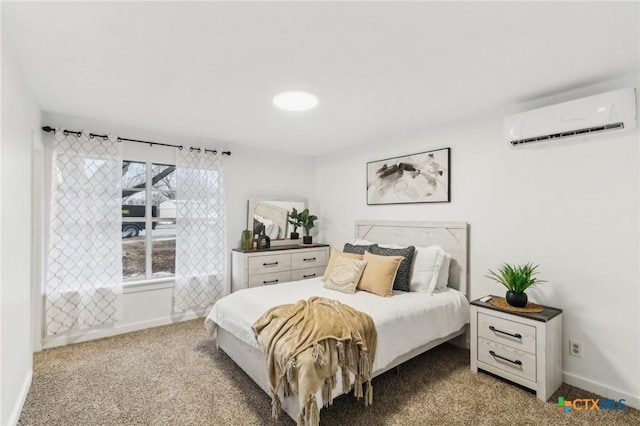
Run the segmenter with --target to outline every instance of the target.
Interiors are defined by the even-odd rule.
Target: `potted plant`
[[[290,233],[290,239],[295,240],[295,239],[299,239],[299,235],[297,231],[298,227],[302,226],[300,219],[300,213],[298,213],[295,207],[294,207],[290,213],[288,215],[288,222],[293,228],[293,232]]]
[[[303,244],[312,244],[312,238],[309,234],[311,229],[315,226],[314,222],[319,218],[314,215],[310,215],[308,209],[304,209],[299,215],[300,224],[303,228],[305,232],[305,236],[303,238]]]
[[[515,307],[522,307],[526,306],[528,298],[524,291],[528,288],[538,283],[547,282],[536,277],[538,265],[533,265],[530,263],[523,265],[512,265],[505,263],[495,272],[489,269],[487,277],[503,285],[507,288],[506,299],[508,304]]]

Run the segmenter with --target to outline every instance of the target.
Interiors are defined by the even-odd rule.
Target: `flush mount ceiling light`
[[[281,109],[289,111],[303,111],[311,109],[317,106],[318,100],[316,96],[310,93],[302,91],[288,91],[280,93],[274,97],[273,102],[274,105]]]

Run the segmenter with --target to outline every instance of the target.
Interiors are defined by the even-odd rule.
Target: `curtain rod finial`
[[[50,132],[55,131],[55,129],[49,126],[46,126],[42,127],[42,130],[46,132]]]

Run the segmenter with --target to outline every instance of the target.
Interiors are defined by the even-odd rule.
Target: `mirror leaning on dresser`
[[[269,236],[271,241],[271,246],[289,245],[298,241],[290,239],[290,234],[294,231],[293,227],[289,224],[288,217],[294,208],[299,211],[303,210],[308,207],[308,198],[291,196],[253,196],[249,198],[247,216],[247,229],[251,230],[252,235],[264,230],[265,235]]]

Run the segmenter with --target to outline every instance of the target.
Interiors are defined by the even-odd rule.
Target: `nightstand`
[[[471,302],[471,369],[474,373],[481,369],[536,391],[538,399],[545,401],[562,385],[562,310],[544,306],[544,311],[540,313],[522,313],[505,310],[479,299]]]

